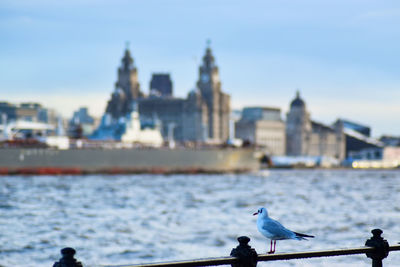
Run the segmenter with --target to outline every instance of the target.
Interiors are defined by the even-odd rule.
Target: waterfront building
[[[354,168],[391,168],[391,169],[400,167],[400,147],[387,146],[385,147],[372,147],[366,148],[356,151],[349,151],[349,158],[348,165]]]
[[[172,81],[169,74],[158,73],[154,73],[151,80],[150,85],[150,96],[161,97],[165,98],[166,97],[172,97],[173,95],[173,86]]]
[[[246,143],[253,144],[257,146],[263,147],[270,156],[278,156],[285,155],[286,143],[285,128],[285,124],[281,118],[281,111],[279,108],[265,107],[247,107],[243,109],[241,117],[235,124],[235,137],[241,139]]]
[[[343,128],[345,129],[349,129],[357,132],[365,136],[370,137],[371,132],[371,128],[369,126],[363,125],[359,123],[348,120],[346,119],[340,118],[334,123],[341,123]]]
[[[18,104],[14,104],[6,102],[0,102],[0,123],[6,123],[6,122],[19,120],[35,122],[40,122],[50,124],[56,126],[58,122],[58,117],[54,109],[47,108],[43,107],[40,103],[31,102],[27,102]]]
[[[141,117],[145,120],[149,120],[155,116],[160,119],[162,126],[162,132],[164,139],[172,139],[183,142],[189,141],[194,142],[204,142],[221,143],[227,141],[229,134],[230,97],[226,93],[222,92],[219,71],[210,47],[207,47],[201,66],[199,68],[199,74],[196,88],[190,91],[186,98],[179,98],[173,97],[171,88],[171,95],[167,94],[161,94],[162,97],[153,97],[143,98],[139,100],[139,108]]]
[[[7,122],[9,120],[14,120],[17,118],[16,111],[17,108],[15,104],[13,104],[6,102],[0,102],[0,122],[3,124]]]
[[[334,123],[334,127],[338,127],[342,128],[345,136],[345,158],[351,161],[354,156],[358,153],[365,153],[361,151],[373,151],[369,149],[379,149],[383,147],[384,143],[370,136],[371,128],[345,119],[339,119]],[[366,152],[367,155],[370,152]]]
[[[219,69],[215,62],[215,60],[210,47],[207,47],[206,52],[203,58],[203,63],[199,69],[199,79],[197,83],[197,87],[200,91],[198,95],[205,103],[207,107],[208,121],[207,120],[208,135],[208,139],[218,142],[223,142],[227,140],[229,136],[230,99],[230,96],[222,91],[222,87],[219,75]]]
[[[161,130],[162,136],[166,139],[183,140],[183,119],[185,99],[172,97],[170,98],[151,97],[147,98],[143,98],[139,100],[139,109],[141,121],[149,123],[157,118],[161,121]]]
[[[71,120],[74,124],[78,124],[82,123],[89,124],[94,124],[95,120],[88,112],[88,108],[86,107],[81,107],[76,111],[74,112],[72,117]]]
[[[328,126],[311,120],[310,114],[306,107],[306,104],[298,91],[295,98],[291,103],[289,112],[287,113],[286,128],[286,153],[290,156],[309,156],[330,157],[343,160],[345,156],[345,138],[342,125],[338,124],[333,126]]]
[[[164,139],[179,141],[222,143],[227,141],[229,137],[230,96],[223,92],[219,75],[219,71],[210,47],[207,47],[199,71],[199,75],[196,88],[190,91],[186,98],[177,98],[173,96],[172,82],[169,74],[153,74],[150,84],[150,93],[147,97],[141,92],[137,77],[138,72],[129,50],[127,48],[118,71],[118,79],[102,120],[102,124],[109,134],[101,136],[117,136],[121,137],[121,134],[115,135],[111,134],[112,124],[120,132],[122,128],[122,124],[126,123],[126,116],[132,112],[133,103],[137,102],[139,109],[141,123],[146,124],[156,119],[161,123],[160,129]]]
[[[39,111],[42,107],[42,105],[38,103],[30,102],[26,102],[28,103],[22,103],[16,108],[16,112],[17,118],[22,120],[29,121],[38,121],[38,115]]]
[[[77,137],[76,135],[86,136],[90,136],[93,132],[95,128],[95,119],[91,116],[89,115],[87,107],[81,107],[76,111],[74,112],[72,117],[69,122],[68,131],[70,134],[70,136],[74,136]]]
[[[186,99],[173,97],[165,98],[144,98],[140,99],[139,104],[140,116],[143,121],[150,121],[157,117],[161,122],[161,131],[165,140],[171,140],[183,142],[186,141],[199,142],[203,142],[207,141],[207,123],[208,119],[207,114],[207,107],[198,90],[192,90]]]
[[[110,115],[112,119],[117,119],[117,120],[121,117],[125,117],[132,112],[133,102],[140,98],[144,96],[140,89],[140,85],[138,79],[138,71],[131,56],[130,52],[128,48],[126,48],[123,58],[122,58],[120,67],[118,69],[118,78],[115,84],[115,88],[111,96],[111,99],[107,102],[106,113]]]
[[[334,124],[333,128],[342,128],[345,138],[345,156],[346,160],[341,163],[347,166],[351,166],[355,168],[396,168],[399,166],[400,158],[400,148],[399,148],[395,138],[385,138],[383,137],[379,140],[370,136],[371,131],[370,127],[344,119],[338,119]]]
[[[382,136],[379,140],[382,142],[387,146],[400,146],[400,137],[398,136],[393,136],[386,135]]]
[[[29,102],[17,104],[13,104],[6,102],[0,102],[0,140],[7,140],[20,139],[33,138],[45,143],[44,138],[51,135],[53,136],[59,133],[61,119],[53,109],[44,108],[40,103]]]

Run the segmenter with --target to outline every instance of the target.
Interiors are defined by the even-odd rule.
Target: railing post
[[[376,249],[372,252],[368,252],[366,253],[367,257],[371,258],[372,260],[372,267],[383,267],[382,260],[388,256],[389,252],[389,245],[387,241],[380,236],[383,232],[383,231],[379,229],[374,229],[370,232],[372,232],[373,236],[369,239],[366,241],[365,246],[372,247]]]
[[[75,253],[76,253],[75,249],[68,247],[61,249],[62,258],[59,261],[54,263],[53,267],[83,267],[82,263],[77,261],[74,257]]]
[[[258,256],[256,251],[248,245],[250,238],[246,236],[242,236],[237,239],[239,241],[239,245],[231,251],[230,256],[238,258],[238,262],[234,264],[232,264],[232,267],[256,267],[257,263],[257,260]]]

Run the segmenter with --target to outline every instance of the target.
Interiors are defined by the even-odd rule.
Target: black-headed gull
[[[266,209],[262,207],[255,213],[252,215],[258,215],[257,222],[257,227],[260,233],[266,237],[271,240],[271,244],[269,254],[274,254],[276,245],[276,240],[294,239],[297,240],[306,240],[306,237],[311,238],[315,236],[294,232],[286,228],[279,222],[270,218]],[[274,244],[272,250],[272,240]]]

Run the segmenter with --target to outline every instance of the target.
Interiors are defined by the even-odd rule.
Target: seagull
[[[268,215],[267,209],[263,207],[259,208],[257,212],[252,215],[258,215],[257,222],[257,227],[260,233],[266,237],[271,240],[269,255],[275,253],[276,241],[277,240],[293,239],[298,240],[308,240],[305,238],[314,238],[314,236],[300,233],[294,232],[284,227],[282,224],[275,220],[271,219]],[[272,242],[273,243],[273,250],[272,247]]]

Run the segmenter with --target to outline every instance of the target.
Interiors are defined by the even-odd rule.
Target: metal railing
[[[184,261],[168,262],[164,262],[144,264],[122,265],[107,265],[104,267],[191,267],[206,266],[229,265],[233,267],[256,267],[257,262],[266,261],[288,260],[297,259],[312,258],[351,255],[363,254],[372,259],[372,267],[383,267],[382,260],[388,256],[390,251],[400,251],[400,245],[389,246],[388,242],[381,237],[382,230],[378,229],[371,230],[373,236],[367,240],[364,247],[343,249],[304,252],[269,254],[259,254],[252,248],[248,245],[250,238],[243,236],[238,238],[239,245],[231,251],[230,257],[226,257],[199,259]],[[53,267],[82,267],[83,265],[74,258],[75,250],[71,248],[65,248],[60,251],[63,256],[58,262],[54,263]]]

